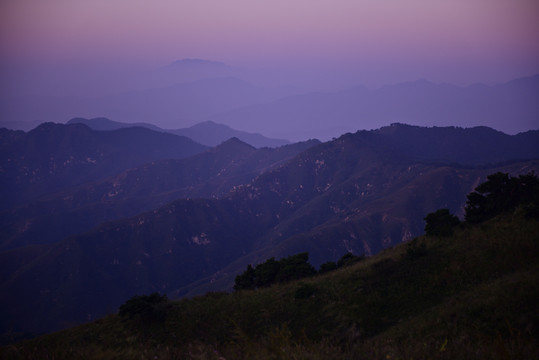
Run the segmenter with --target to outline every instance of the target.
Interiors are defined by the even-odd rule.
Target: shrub
[[[325,263],[321,264],[319,270],[319,274],[321,274],[332,271],[336,269],[337,269],[337,263],[336,263],[332,261],[328,261]]]
[[[130,319],[139,319],[145,321],[149,321],[162,320],[166,314],[166,308],[168,304],[168,299],[166,295],[161,295],[156,292],[149,295],[135,296],[128,300],[119,307],[119,316]]]
[[[454,228],[461,222],[458,218],[450,213],[448,209],[440,209],[435,212],[429,214],[423,219],[426,221],[425,232],[427,236],[442,236],[444,237],[452,235]]]
[[[358,256],[354,255],[350,252],[349,252],[344,255],[338,260],[337,265],[338,268],[351,265],[360,261],[363,259],[363,256]]]
[[[506,173],[498,172],[487,177],[487,181],[476,187],[475,191],[468,195],[465,210],[465,220],[469,223],[477,223],[482,222],[502,213],[514,210],[517,206],[523,206],[532,209],[536,209],[539,202],[539,179],[533,172],[515,177],[511,177]]]
[[[273,257],[258,265],[254,268],[248,264],[246,271],[235,278],[234,290],[249,289],[254,289],[269,286],[279,282],[284,282],[311,276],[316,274],[316,270],[308,261],[309,256],[307,252],[303,252],[277,261]]]
[[[251,264],[250,263],[247,267],[246,271],[242,274],[236,276],[235,281],[234,289],[236,290],[245,289],[254,289],[255,287],[255,271]]]

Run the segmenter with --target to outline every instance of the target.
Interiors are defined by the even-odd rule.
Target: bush
[[[336,269],[337,269],[337,263],[336,263],[332,261],[328,261],[328,262],[321,264],[319,270],[319,274],[321,274],[332,271]]]
[[[337,265],[338,268],[342,267],[349,266],[362,260],[364,256],[358,256],[354,255],[350,252],[349,252],[344,255],[338,260]]]
[[[308,252],[304,252],[281,259],[278,261],[273,257],[258,265],[254,268],[250,263],[242,274],[236,276],[234,287],[235,290],[253,289],[270,286],[277,283],[286,282],[328,272],[336,269],[354,264],[362,260],[365,256],[356,256],[349,252],[341,257],[337,263],[329,261],[321,265],[319,272],[308,262],[309,256]]]
[[[465,219],[467,223],[480,223],[496,216],[502,213],[511,211],[520,206],[536,209],[539,202],[539,179],[533,172],[515,177],[511,177],[506,173],[498,172],[487,177],[487,181],[479,185],[475,190],[467,196]]]
[[[166,310],[168,303],[168,299],[166,295],[161,295],[157,292],[149,295],[135,296],[125,302],[119,309],[119,316],[130,319],[139,319],[145,321],[149,321],[162,320],[166,314]]]
[[[280,268],[277,277],[277,282],[285,282],[297,279],[299,279],[315,275],[316,271],[315,269],[308,261],[309,256],[307,252],[306,252],[288,257],[279,261]]]
[[[277,261],[273,257],[258,265],[254,268],[248,264],[246,271],[240,275],[236,276],[234,290],[249,289],[254,289],[269,286],[279,282],[285,282],[310,276],[315,275],[316,271],[312,265],[308,261],[309,256],[307,252],[302,253],[290,256]]]
[[[427,236],[442,236],[444,237],[452,235],[455,227],[459,225],[460,221],[457,217],[451,214],[448,209],[440,209],[435,212],[429,214],[423,219],[426,221],[425,232]]]

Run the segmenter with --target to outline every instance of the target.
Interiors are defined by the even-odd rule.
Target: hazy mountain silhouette
[[[181,59],[175,61],[168,65],[157,69],[146,75],[145,87],[157,87],[170,86],[179,83],[184,83],[196,81],[203,79],[230,77],[238,77],[240,70],[221,62],[201,59]]]
[[[31,123],[37,120],[42,122],[53,121],[64,121],[77,117],[92,118],[105,116],[123,122],[137,123],[138,122],[151,123],[164,128],[176,128],[190,124],[206,121],[209,116],[228,111],[236,108],[274,100],[291,93],[280,89],[264,88],[234,77],[213,77],[197,79],[189,82],[180,82],[152,87],[148,84],[141,88],[134,90],[129,90],[112,94],[89,96],[20,96],[0,98],[0,105],[2,118],[11,120],[1,126],[13,125],[13,122]]]
[[[134,127],[143,127],[152,130],[160,132],[166,132],[166,131],[152,124],[143,122],[131,123],[126,123],[118,122],[102,117],[89,119],[77,117],[67,121],[66,125],[73,124],[83,124],[95,130],[104,131],[116,130],[125,128]]]
[[[443,207],[460,214],[468,193],[489,174],[500,171],[516,174],[539,170],[538,160],[510,162],[513,157],[539,159],[538,145],[515,150],[512,145],[529,141],[539,145],[539,131],[533,131],[517,136],[505,135],[490,129],[424,128],[397,124],[375,131],[360,131],[307,149],[291,159],[257,176],[248,184],[236,187],[224,196],[214,199],[193,198],[177,200],[145,213],[99,225],[90,231],[52,244],[19,248],[0,253],[3,270],[0,274],[0,301],[3,305],[2,316],[5,331],[14,326],[23,331],[47,331],[94,318],[115,310],[117,306],[133,295],[158,291],[176,296],[232,287],[233,276],[248,264],[262,261],[272,256],[283,256],[308,250],[312,264],[336,259],[346,252],[373,254],[388,246],[410,239],[423,232],[425,214]],[[228,153],[254,153],[254,149],[236,140],[232,140],[212,150],[226,158]],[[506,153],[498,152],[497,148],[513,149]],[[486,163],[501,161],[506,164],[490,165]],[[223,174],[213,177],[218,182]]]
[[[227,113],[211,116],[213,121],[249,131],[256,131],[272,137],[285,137],[292,140],[300,139],[306,136],[326,140],[348,131],[377,128],[382,124],[400,122],[424,126],[488,126],[507,133],[515,133],[539,128],[539,76],[519,79],[503,84],[493,86],[479,85],[462,87],[446,84],[436,84],[423,80],[386,86],[372,90],[360,87],[333,93],[313,93],[293,96],[266,103],[233,110]]]
[[[359,86],[340,91],[308,88],[297,89],[290,74],[232,67],[222,63],[197,59],[184,59],[146,73],[119,79],[110,74],[102,79],[86,79],[87,75],[81,74],[83,81],[73,81],[70,90],[56,94],[53,76],[50,86],[33,95],[19,93],[5,94],[0,98],[1,126],[13,128],[28,129],[37,122],[64,121],[76,117],[105,117],[128,123],[147,123],[170,129],[184,128],[198,123],[210,121],[237,129],[274,138],[296,141],[317,138],[325,141],[344,133],[365,129],[375,129],[390,123],[400,122],[423,126],[487,126],[511,134],[538,128],[539,108],[539,75],[514,80],[503,84],[491,85],[479,84],[463,87],[447,84],[435,84],[425,80],[401,83],[370,89]],[[102,82],[101,91],[79,92],[74,84],[84,87],[87,82]]]
[[[214,146],[222,142],[227,139],[234,137],[240,139],[240,140],[258,148],[263,147],[276,147],[288,144],[289,140],[279,139],[271,139],[256,133],[250,133],[236,130],[222,124],[217,124],[211,121],[204,121],[206,122],[199,123],[188,128],[173,130],[167,130],[168,132],[179,135],[188,137],[202,144],[210,146]]]
[[[76,123],[82,123],[96,130],[112,130],[135,126],[142,126],[157,131],[170,133],[182,136],[188,137],[201,144],[209,146],[215,146],[231,138],[235,137],[257,148],[264,147],[276,147],[288,144],[288,140],[274,139],[267,138],[259,134],[245,132],[233,129],[225,125],[219,124],[209,121],[197,124],[187,128],[177,129],[162,129],[152,124],[146,123],[123,123],[110,120],[106,118],[97,118],[91,119],[75,118],[68,121],[67,124]]]

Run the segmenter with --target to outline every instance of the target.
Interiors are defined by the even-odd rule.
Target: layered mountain
[[[73,70],[66,74],[47,73],[39,78],[47,80],[40,84],[27,74],[18,77],[19,88],[0,96],[0,125],[20,129],[30,129],[38,122],[67,120],[76,117],[94,118],[106,116],[121,122],[146,123],[169,129],[184,128],[193,124],[210,121],[252,133],[258,133],[273,138],[295,141],[317,138],[326,141],[347,132],[354,132],[360,129],[375,129],[389,123],[400,122],[423,126],[487,126],[511,134],[537,128],[539,115],[539,75],[516,79],[505,83],[491,85],[477,84],[464,87],[421,80],[391,84],[378,88],[369,89],[346,81],[346,87],[338,88],[328,85],[302,86],[297,74],[283,72],[240,69],[221,63],[196,59],[183,59],[158,69],[137,74],[119,74],[124,71],[108,71],[101,75]],[[59,78],[69,80],[65,87],[58,83]],[[324,74],[310,74],[309,78],[315,78]],[[233,135],[249,143],[247,139]],[[212,146],[218,143],[207,143]]]
[[[308,93],[287,97],[271,102],[239,108],[210,117],[213,121],[249,131],[259,132],[272,137],[286,137],[291,140],[313,137],[326,141],[345,132],[361,129],[374,129],[388,123],[400,122],[423,126],[487,126],[512,134],[538,128],[539,110],[539,75],[518,79],[507,83],[489,86],[479,84],[466,87],[461,87],[448,84],[436,84],[425,80],[389,85],[376,89],[357,87],[338,92],[326,92]]]
[[[133,295],[157,291],[177,296],[231,288],[234,276],[249,263],[258,263],[272,256],[280,257],[308,250],[313,264],[336,259],[348,252],[371,255],[385,248],[422,234],[425,214],[440,208],[447,208],[460,215],[467,196],[487,175],[500,171],[518,174],[539,171],[539,160],[516,161],[511,157],[539,159],[539,133],[535,131],[511,137],[488,129],[431,128],[427,129],[397,124],[379,130],[357,132],[307,149],[291,159],[262,173],[247,184],[236,187],[220,198],[198,198],[180,199],[133,217],[104,223],[83,234],[72,236],[56,243],[15,249],[1,253],[0,303],[4,304],[1,315],[4,330],[42,332],[89,320],[115,311],[122,302]],[[513,150],[494,160],[500,146]],[[490,142],[494,135],[498,142]]]
[[[32,122],[38,119],[43,122],[48,121],[64,121],[76,117],[92,118],[106,116],[122,122],[138,122],[151,123],[164,128],[174,128],[208,120],[209,116],[246,106],[272,101],[290,94],[290,92],[258,86],[236,77],[226,76],[222,77],[205,77],[189,81],[181,81],[164,84],[160,81],[153,86],[151,81],[144,81],[140,86],[108,94],[106,87],[100,94],[83,96],[67,94],[62,96],[56,95],[6,95],[0,99],[1,118],[16,122]]]
[[[316,140],[274,148],[256,149],[236,138],[232,138],[218,146],[196,155],[182,159],[158,160],[126,170],[106,179],[87,183],[40,197],[23,205],[1,211],[0,233],[1,237],[0,249],[4,250],[34,244],[41,244],[55,242],[67,236],[88,231],[94,226],[102,222],[131,216],[153,209],[180,198],[195,197],[216,198],[228,193],[233,187],[248,183],[262,173],[290,159],[302,151],[320,143]]]
[[[263,147],[276,147],[285,145],[289,143],[289,140],[268,138],[260,134],[241,131],[233,129],[228,126],[210,121],[205,121],[187,128],[172,130],[168,130],[168,132],[179,135],[188,137],[200,143],[210,146],[215,146],[227,139],[235,137],[249,144],[258,148]]]
[[[135,127],[109,131],[95,131],[82,124],[72,124],[68,125],[49,123],[45,123],[28,132],[0,129],[0,196],[2,200],[1,208],[5,209],[43,195],[72,187],[89,181],[102,179],[122,171],[154,160],[182,158],[202,152],[209,148],[185,137],[153,131],[142,127]]]
[[[263,147],[276,147],[288,144],[288,140],[276,139],[271,139],[259,134],[253,133],[249,133],[233,129],[225,125],[208,121],[197,124],[187,128],[177,129],[162,129],[152,124],[146,123],[125,123],[113,121],[106,118],[95,118],[91,119],[77,118],[73,118],[67,122],[67,124],[78,123],[84,124],[95,130],[114,130],[127,127],[140,126],[148,128],[157,131],[166,132],[190,138],[201,144],[209,146],[216,146],[229,139],[234,137],[239,139],[246,143],[258,148]]]

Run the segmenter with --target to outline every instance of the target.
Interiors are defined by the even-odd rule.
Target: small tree
[[[307,252],[303,252],[280,260],[279,263],[280,267],[278,275],[276,279],[279,283],[311,276],[316,274],[315,268],[308,262],[309,256]]]
[[[452,235],[455,227],[461,222],[458,218],[450,213],[449,209],[440,209],[435,212],[428,214],[424,219],[426,222],[425,228],[425,232],[427,236],[441,236],[443,237]]]
[[[251,264],[249,264],[246,270],[243,274],[239,275],[236,276],[235,281],[234,289],[236,290],[249,289],[254,289],[255,285],[255,271]]]
[[[325,263],[321,264],[319,270],[319,274],[321,274],[332,271],[337,269],[337,264],[333,261],[328,261]]]
[[[517,177],[512,177],[505,173],[498,172],[487,177],[488,180],[476,187],[475,191],[468,195],[465,210],[465,221],[471,223],[478,223],[487,220],[504,212],[512,211],[519,206],[523,206],[527,209],[537,209],[539,202],[539,180],[533,172]]]
[[[284,258],[278,261],[273,257],[258,265],[253,269],[252,265],[248,265],[246,271],[235,278],[234,290],[250,289],[253,289],[270,286],[278,282],[285,282],[306,277],[311,276],[316,274],[316,269],[308,262],[309,256],[307,252],[304,252]]]
[[[280,265],[278,261],[277,262],[273,256],[265,262],[256,266],[255,271],[255,287],[257,288],[269,286],[275,283],[280,269]]]
[[[343,267],[351,265],[362,260],[364,256],[358,256],[354,255],[350,252],[348,252],[339,259],[337,263],[337,267]]]

